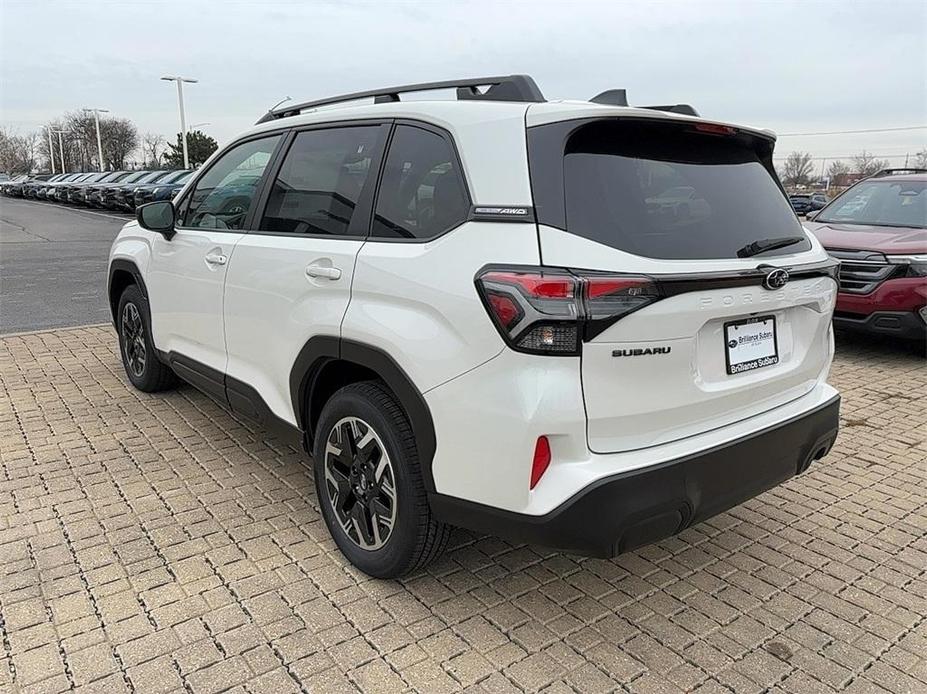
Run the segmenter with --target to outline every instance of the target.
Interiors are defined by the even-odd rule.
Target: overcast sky
[[[210,122],[202,128],[223,143],[252,124],[268,106],[288,95],[298,100],[402,83],[519,72],[533,75],[547,98],[587,98],[607,88],[627,88],[631,104],[688,102],[707,117],[768,127],[782,134],[927,125],[927,4],[923,0],[882,2],[726,2],[719,0],[680,2],[381,2],[95,1],[0,0],[0,101],[0,124],[22,131],[33,129],[67,110],[96,106],[136,121],[141,132],[177,133],[176,88],[158,77],[177,73],[200,80],[185,90],[188,123]],[[822,157],[850,155],[864,148],[881,156],[911,153],[927,145],[927,129],[882,133],[780,138],[778,157],[798,148]]]

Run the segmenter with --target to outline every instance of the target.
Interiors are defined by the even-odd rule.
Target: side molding
[[[267,432],[298,449],[302,447],[302,432],[298,429],[274,414],[256,389],[245,383],[231,377],[226,374],[176,352],[170,352],[165,355],[165,360],[179,377],[234,413],[250,420],[264,428]]]

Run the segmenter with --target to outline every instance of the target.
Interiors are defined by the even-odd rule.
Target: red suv
[[[840,286],[834,319],[835,326],[920,340],[927,338],[927,170],[889,169],[857,183],[818,212],[809,214],[807,224],[830,254],[840,260]]]

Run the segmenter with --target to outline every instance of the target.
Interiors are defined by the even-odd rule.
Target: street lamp
[[[198,123],[192,124],[188,128],[192,131],[196,129],[198,127],[211,125],[211,123],[209,122],[202,122]]]
[[[62,173],[66,173],[65,161],[64,157],[63,146],[63,134],[69,131],[60,129],[59,129],[51,131],[58,134],[59,142],[59,149],[61,164]]]
[[[160,80],[169,81],[173,81],[177,84],[180,118],[182,141],[184,160],[184,168],[189,169],[189,163],[187,139],[187,131],[186,127],[184,107],[182,85],[184,82],[197,84],[198,80],[179,76],[164,76]]]
[[[49,154],[51,169],[51,173],[55,174],[54,154],[52,132],[51,128],[46,125],[47,137],[48,135]]]
[[[108,113],[109,111],[105,109],[91,108],[83,108],[83,112],[93,112],[95,118],[96,134],[98,147],[99,165],[101,173],[104,169],[103,153],[102,149],[100,128],[99,117],[99,113]]]

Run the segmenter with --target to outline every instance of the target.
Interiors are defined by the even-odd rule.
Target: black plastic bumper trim
[[[868,333],[895,336],[903,339],[920,340],[927,340],[927,325],[915,311],[879,311],[866,315],[861,315],[857,318],[846,315],[835,314],[833,319],[835,328]]]
[[[438,518],[448,523],[522,542],[590,556],[608,557],[666,538],[747,500],[806,470],[812,461],[823,457],[832,447],[838,433],[840,396],[836,396],[830,401],[798,416],[735,441],[688,456],[645,468],[603,478],[586,487],[557,508],[542,516],[521,514],[437,493],[428,495],[432,509]]]

